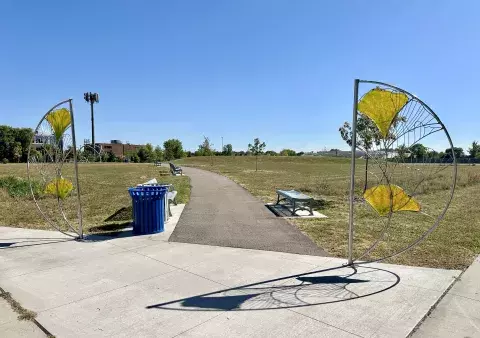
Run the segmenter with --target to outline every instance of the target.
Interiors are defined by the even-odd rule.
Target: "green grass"
[[[10,197],[31,197],[32,190],[36,197],[40,197],[43,194],[40,183],[37,181],[32,181],[32,187],[30,187],[29,181],[24,178],[12,176],[6,176],[4,177],[0,177],[0,189],[5,189],[8,193]]]
[[[103,232],[122,227],[121,225],[130,220],[128,216],[108,223],[103,221],[123,208],[129,208],[131,204],[128,188],[155,177],[160,183],[172,183],[178,192],[177,197],[178,204],[188,202],[190,191],[190,185],[189,178],[185,176],[170,176],[167,168],[154,166],[150,164],[116,163],[81,163],[79,167],[79,173],[84,227],[87,232]],[[40,214],[29,192],[29,187],[26,180],[27,173],[25,164],[0,164],[0,221],[0,225],[41,229],[52,229]],[[58,209],[56,199],[47,195],[38,197],[38,202],[42,210],[49,210],[48,216],[60,223],[64,223]],[[77,219],[76,196],[72,195],[65,199],[63,206],[67,219],[75,224]],[[63,170],[64,177],[73,180],[73,164],[65,164]],[[33,177],[37,182],[41,181],[40,175],[34,173]],[[117,222],[121,222],[117,227]],[[66,230],[66,226],[61,227]]]
[[[276,198],[275,189],[295,189],[309,194],[324,203],[318,203],[318,211],[329,217],[326,219],[294,219],[293,223],[321,247],[334,256],[343,257],[347,255],[348,200],[350,169],[350,159],[327,157],[271,157],[265,156],[259,158],[259,171],[255,173],[255,157],[215,157],[212,166],[210,158],[194,157],[177,161],[181,165],[189,165],[223,174],[235,181],[264,202],[274,202]],[[458,166],[458,182],[455,197],[442,223],[423,243],[411,250],[387,261],[392,263],[433,267],[456,268],[462,269],[471,263],[475,255],[480,254],[480,220],[478,216],[478,207],[480,203],[480,166],[462,166]],[[423,214],[404,212],[395,213],[392,219],[392,226],[385,241],[381,243],[369,258],[378,258],[404,247],[420,236],[435,221],[429,216],[438,215],[444,205],[452,179],[450,171],[443,170],[429,179],[419,187],[416,198],[422,203]],[[385,218],[379,217],[361,201],[357,201],[356,209],[355,255],[363,253],[378,235],[383,226]],[[422,170],[436,169],[404,165],[397,168],[396,183],[407,189],[413,184],[409,175],[415,175]],[[364,175],[363,160],[359,160],[356,174],[358,179],[356,189],[357,193],[361,195]]]

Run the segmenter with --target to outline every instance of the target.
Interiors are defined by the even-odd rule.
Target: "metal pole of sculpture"
[[[81,205],[80,192],[80,186],[78,172],[78,165],[76,147],[75,129],[74,118],[73,110],[72,99],[69,100],[69,105],[71,117],[72,140],[73,146],[74,169],[75,171],[75,181],[77,189],[78,211],[79,229],[78,233],[79,235],[79,239],[83,239],[83,217]]]
[[[355,78],[354,83],[354,98],[353,107],[352,130],[351,159],[351,174],[349,208],[349,227],[348,250],[348,263],[349,265],[353,264],[353,247],[354,225],[354,187],[355,177],[356,145],[357,114],[358,98],[358,90],[359,80]]]
[[[376,262],[397,256],[411,249],[420,243],[438,227],[452,201],[455,189],[457,176],[457,167],[454,147],[450,136],[445,126],[431,108],[417,97],[402,89],[382,82],[355,79],[354,84],[354,98],[351,137],[352,158],[351,163],[351,177],[349,199],[348,265]],[[359,227],[361,220],[370,231],[377,226],[378,236],[363,254],[354,258],[354,229]],[[357,149],[363,152],[370,161],[365,163],[367,175],[363,195],[355,197],[355,174],[356,162],[355,153]],[[440,139],[450,146],[442,157],[435,151],[424,146],[424,142],[430,142],[436,147]],[[435,178],[443,184],[450,182],[450,189],[446,192],[442,187],[434,197],[426,193],[435,188]],[[408,226],[408,232],[416,235],[407,238],[405,243],[399,243],[398,230]],[[442,208],[429,206],[431,199],[441,200],[441,194],[445,194],[445,203]],[[377,86],[369,90],[359,99],[359,86]],[[422,224],[433,222],[427,229],[417,226],[416,217],[423,217]],[[355,222],[356,208],[361,210],[362,217]]]

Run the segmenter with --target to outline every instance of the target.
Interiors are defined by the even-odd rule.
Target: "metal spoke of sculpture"
[[[34,201],[38,209],[50,226],[69,236],[83,238],[82,214],[79,185],[73,109],[72,100],[70,99],[61,102],[52,107],[42,118],[35,129],[32,143],[29,149],[27,167],[29,182]],[[76,218],[75,222],[70,220]]]
[[[102,162],[102,160],[104,157],[106,153],[101,149],[97,147],[94,148],[92,145],[87,143],[78,149],[77,154],[77,161],[80,163],[98,162]]]
[[[351,141],[352,153],[352,167],[351,171],[348,258],[349,264],[379,261],[396,256],[416,246],[438,227],[450,204],[455,190],[457,170],[454,147],[447,130],[436,114],[422,101],[405,90],[384,83],[373,81],[355,80],[353,117]],[[369,242],[354,243],[354,231],[376,234]],[[363,165],[356,160],[358,152],[362,153],[365,160]],[[440,154],[432,149],[440,147],[447,148],[444,154]],[[362,90],[363,96],[359,99],[359,90]]]

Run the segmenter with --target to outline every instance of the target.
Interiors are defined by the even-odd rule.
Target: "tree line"
[[[163,144],[163,148],[158,145],[154,147],[150,142],[144,145],[135,150],[128,151],[123,158],[116,156],[113,152],[109,151],[102,154],[102,161],[107,162],[121,162],[123,161],[137,163],[150,163],[158,161],[169,161],[182,158],[186,156],[185,151],[184,153],[182,142],[177,139],[168,139]]]
[[[186,156],[181,140],[176,139],[168,139],[163,144],[163,148],[159,146],[155,147],[148,143],[134,151],[130,151],[122,158],[118,157],[112,152],[107,152],[100,154],[101,158],[95,155],[91,148],[85,147],[77,150],[78,158],[83,159],[111,162],[129,161],[139,163],[178,159]],[[0,161],[3,163],[14,163],[27,162],[28,153],[32,143],[34,133],[31,128],[17,128],[5,125],[0,125]],[[32,148],[31,153],[36,154],[38,149]],[[69,152],[70,149],[65,149],[65,152]],[[45,143],[45,147],[51,146]]]
[[[420,143],[416,143],[410,146],[404,145],[400,145],[395,149],[391,149],[395,154],[395,158],[406,161],[422,160],[426,158],[430,160],[438,160],[438,161],[451,159],[455,153],[456,159],[462,161],[473,159],[480,160],[480,146],[477,141],[473,141],[466,155],[462,147],[457,147],[449,148],[439,152],[428,148]],[[362,115],[358,116],[356,132],[357,130],[357,147],[364,150],[367,154],[375,148],[379,149],[383,139],[384,139],[375,125],[372,120]],[[352,145],[352,126],[347,122],[345,122],[339,129],[341,138],[350,146]],[[395,118],[392,124],[394,129],[399,122],[405,122],[405,118],[401,116]],[[392,133],[388,133],[385,140],[395,141],[395,135]],[[368,154],[366,158],[368,162]]]
[[[270,150],[265,151],[266,144],[258,138],[254,139],[253,144],[249,144],[246,150],[234,151],[231,144],[224,145],[221,151],[215,150],[213,144],[208,137],[204,137],[203,141],[195,152],[184,150],[182,142],[177,139],[170,139],[165,141],[162,148],[148,143],[134,151],[128,152],[122,159],[111,152],[103,153],[101,160],[105,162],[115,162],[126,161],[138,163],[161,161],[170,161],[184,157],[201,156],[257,156],[261,155],[276,156],[302,156],[305,152],[298,152],[287,148],[277,152]],[[5,125],[0,125],[0,161],[4,163],[14,162],[12,163],[26,162],[29,148],[33,138],[33,130],[29,128],[16,128]],[[443,152],[439,152],[427,148],[421,144],[416,144],[410,147],[401,145],[394,149],[397,157],[413,159],[419,159],[426,158],[440,161],[452,157],[452,149],[447,149]],[[375,133],[375,129],[368,120],[360,118],[357,125],[357,143],[368,151],[379,144],[378,137]],[[474,140],[465,155],[464,148],[456,147],[453,150],[456,158],[460,160],[475,159],[480,161],[480,144]],[[351,145],[351,128],[346,122],[340,129],[340,134],[347,144]],[[89,157],[88,150],[79,150],[81,157]]]
[[[12,163],[26,162],[28,155],[28,150],[32,141],[33,135],[33,130],[29,128],[15,128],[10,126],[4,125],[0,125],[0,160],[4,163],[14,162]]]
[[[204,137],[203,142],[199,145],[197,150],[195,152],[189,151],[185,152],[187,157],[198,156],[245,156],[258,155],[279,156],[301,156],[305,154],[304,152],[297,152],[291,149],[282,149],[279,153],[272,150],[264,151],[265,145],[258,154],[256,147],[252,148],[252,144],[247,145],[247,150],[234,151],[232,145],[228,144],[224,145],[222,151],[215,150],[213,144],[208,137]],[[258,145],[266,142],[261,142],[259,138],[254,138],[253,145],[257,144],[258,139]]]

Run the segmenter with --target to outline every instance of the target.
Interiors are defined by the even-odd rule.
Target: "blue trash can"
[[[134,222],[133,223],[133,234],[151,234],[165,231],[164,230],[165,199],[168,187],[160,186],[146,186],[144,187],[129,188],[129,193],[132,199],[133,215]]]

